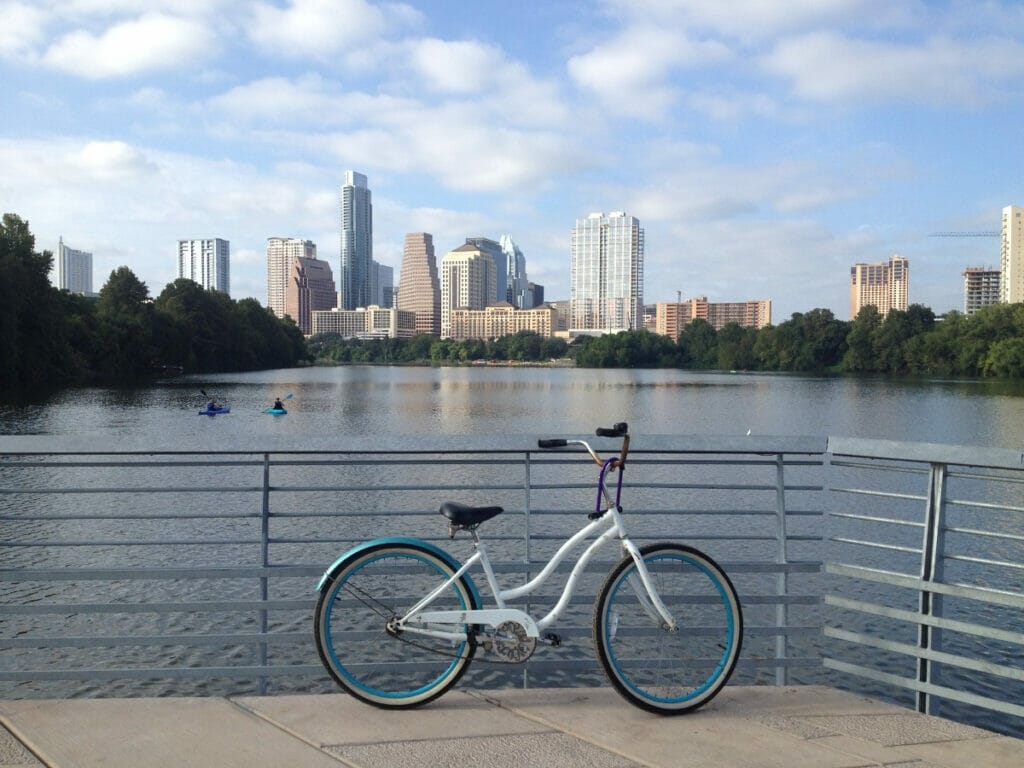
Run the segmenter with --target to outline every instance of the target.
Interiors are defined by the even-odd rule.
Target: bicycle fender
[[[349,550],[332,563],[321,577],[317,585],[317,591],[320,592],[335,574],[348,559],[356,556],[368,549],[384,545],[398,544],[415,546],[426,550],[443,560],[454,570],[461,568],[461,563],[448,552],[433,544],[420,539],[408,537],[385,537],[365,542]],[[483,604],[479,593],[469,573],[465,573],[463,577],[473,596],[478,606]]]

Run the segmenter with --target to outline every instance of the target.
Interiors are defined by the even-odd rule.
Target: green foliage
[[[0,269],[6,278],[0,282],[0,387],[35,387],[88,382],[125,383],[148,377],[166,365],[181,366],[190,373],[243,370],[293,366],[307,356],[303,335],[290,320],[281,321],[252,298],[233,302],[227,295],[206,290],[186,279],[168,285],[155,302],[150,301],[148,288],[125,266],[113,271],[95,300],[52,288],[48,280],[53,258],[48,252],[36,253],[28,224],[13,214],[5,214],[0,232]]]
[[[1024,304],[990,306],[970,317],[952,311],[940,322],[930,308],[912,304],[907,311],[891,311],[883,320],[875,306],[866,306],[851,323],[836,319],[827,308],[794,314],[784,323],[755,330],[730,323],[717,332],[706,320],[694,320],[683,329],[676,346],[665,336],[656,345],[647,330],[579,339],[576,355],[577,366],[602,367],[672,366],[693,369],[797,371],[808,372],[837,371],[867,373],[1024,378]]]
[[[311,358],[318,362],[339,364],[358,363],[389,364],[413,363],[420,364],[471,363],[475,361],[504,361],[537,362],[564,357],[568,347],[564,340],[543,338],[534,332],[521,331],[516,334],[489,341],[440,339],[424,334],[408,339],[368,339],[344,338],[336,334],[319,334],[308,340],[308,347]]]

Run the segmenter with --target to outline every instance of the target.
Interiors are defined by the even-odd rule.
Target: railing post
[[[530,569],[531,551],[531,452],[526,451],[524,457],[524,529],[525,541],[524,550],[525,582],[528,582],[532,574]],[[529,674],[530,666],[527,662],[523,667],[522,685],[524,689],[529,688]],[[529,596],[527,596],[527,611],[529,611]]]
[[[776,454],[776,500],[777,542],[776,563],[783,567],[776,576],[776,593],[779,601],[776,605],[776,627],[775,654],[776,662],[783,662],[775,667],[775,684],[781,686],[788,685],[788,668],[786,664],[788,639],[785,633],[788,626],[788,573],[784,568],[788,562],[785,493],[784,458],[782,454]]]
[[[945,464],[933,463],[930,469],[923,544],[922,549],[921,582],[938,582],[943,580],[944,572],[943,558],[945,534],[945,524],[944,520],[947,468]],[[923,585],[920,595],[920,613],[923,621],[918,625],[918,647],[922,650],[939,650],[941,645],[941,630],[926,623],[925,618],[942,616],[942,595],[931,592]],[[937,672],[928,658],[917,657],[917,680],[922,683],[937,683]],[[937,714],[938,699],[923,691],[917,691],[917,711],[929,714]]]
[[[261,640],[258,646],[259,652],[259,665],[264,670],[268,665],[268,654],[267,635],[269,627],[268,611],[265,606],[269,595],[269,577],[267,571],[269,564],[269,540],[270,536],[269,527],[270,505],[270,454],[265,453],[263,457],[263,470],[261,520],[261,563],[264,573],[260,578],[260,599],[264,606],[260,611],[260,632]],[[259,687],[260,695],[267,695],[268,678],[264,675],[260,677]]]

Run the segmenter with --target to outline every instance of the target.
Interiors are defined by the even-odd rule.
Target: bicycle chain
[[[467,634],[467,640],[474,649],[474,654],[467,656],[459,654],[447,653],[442,650],[424,645],[401,635],[388,632],[390,636],[413,647],[444,657],[459,660],[465,659],[485,664],[506,665],[517,663],[509,661],[479,658],[475,654],[475,649],[479,644]],[[355,585],[346,584],[345,589],[353,597],[386,621],[397,615],[392,609]]]

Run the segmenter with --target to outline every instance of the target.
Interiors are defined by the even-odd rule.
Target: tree
[[[847,349],[842,359],[842,369],[849,372],[872,372],[878,370],[874,354],[874,335],[876,330],[881,324],[881,316],[876,306],[866,304],[858,313],[852,322],[846,339]]]
[[[1009,377],[1020,378],[1024,377],[1024,337],[1000,339],[991,346],[983,361],[982,371],[986,376]]]
[[[736,323],[728,323],[718,332],[717,337],[718,360],[717,367],[722,370],[747,370],[757,368],[757,363],[754,348],[758,334],[756,329],[748,327],[743,327]]]
[[[718,357],[717,342],[717,334],[714,328],[708,321],[699,318],[688,323],[680,334],[678,342],[680,364],[686,368],[708,369],[716,367]]]

